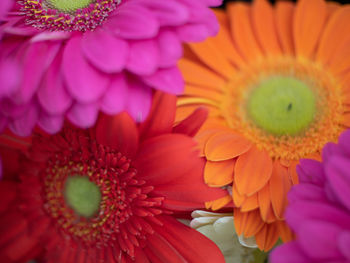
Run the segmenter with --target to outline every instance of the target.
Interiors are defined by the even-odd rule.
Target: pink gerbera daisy
[[[182,41],[199,41],[217,33],[218,27],[215,17],[208,7],[219,5],[222,0],[75,0],[21,0],[16,3],[0,25],[0,88],[0,128],[8,125],[13,132],[19,135],[28,135],[36,124],[49,133],[60,131],[65,117],[78,126],[83,128],[90,127],[95,123],[99,111],[109,114],[116,114],[125,109],[136,121],[144,120],[149,112],[153,90],[161,90],[174,94],[182,93],[183,87],[183,79],[176,65],[177,60],[182,56]],[[2,4],[9,1],[1,2],[1,14],[5,9]]]

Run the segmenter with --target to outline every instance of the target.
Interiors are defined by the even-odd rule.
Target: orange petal
[[[260,250],[267,251],[269,251],[276,243],[279,237],[278,227],[277,227],[276,223],[272,223],[274,224],[265,224],[263,228],[255,235],[256,242]]]
[[[278,229],[279,235],[281,238],[283,242],[288,242],[294,239],[294,235],[290,228],[288,226],[285,221],[278,221],[276,222]]]
[[[236,184],[233,184],[232,189],[232,195],[234,204],[236,207],[240,207],[245,200],[247,198],[244,196],[239,194],[235,185]]]
[[[233,40],[237,47],[241,55],[248,61],[254,61],[262,56],[262,52],[255,37],[252,26],[251,22],[250,11],[250,5],[248,4],[237,2],[227,4],[227,10],[230,20],[231,28],[231,32]]]
[[[270,210],[272,210],[270,194],[270,187],[268,182],[258,193],[258,200],[260,209],[260,213],[262,218],[266,223]]]
[[[251,196],[246,198],[246,199],[241,206],[241,210],[242,212],[246,212],[251,211],[259,207],[258,198],[258,193],[255,194]]]
[[[224,55],[225,55],[227,59],[237,67],[239,68],[243,65],[245,64],[244,60],[237,50],[233,41],[232,40],[230,33],[229,21],[227,16],[223,17],[221,15],[217,15],[220,25],[220,29],[215,39],[216,43],[217,49],[221,50]],[[210,37],[207,41],[211,41]]]
[[[350,113],[344,113],[341,117],[341,124],[342,124],[347,127],[350,127]]]
[[[189,44],[192,50],[202,62],[215,71],[220,75],[229,79],[235,74],[235,70],[223,53],[223,51],[218,48],[217,39],[216,37],[212,37],[205,41],[199,43],[195,43]],[[225,44],[230,45],[230,42]]]
[[[195,86],[189,84],[185,86],[185,93],[186,95],[195,97],[204,98],[212,100],[216,102],[220,102],[222,99],[223,93],[216,90],[199,86]]]
[[[276,28],[274,20],[274,12],[272,7],[270,3],[266,0],[257,0],[253,2],[252,11],[252,19],[255,30],[256,35],[259,42],[266,54],[273,54],[273,55],[281,53],[281,48],[277,36]]]
[[[329,17],[335,12],[343,6],[339,3],[335,2],[327,2],[327,6],[328,16]]]
[[[205,183],[212,187],[221,187],[229,184],[232,183],[233,179],[233,173],[234,169],[235,161],[234,159],[228,159],[230,160],[216,162],[208,161],[207,161],[205,166],[204,175]]]
[[[273,211],[278,219],[283,219],[283,214],[288,202],[287,198],[287,194],[292,186],[290,181],[289,180],[288,169],[281,165],[279,161],[275,161],[273,167],[272,175],[270,179],[270,194]]]
[[[218,116],[220,114],[219,110],[215,107],[211,105],[192,104],[187,104],[189,105],[177,105],[177,108],[175,118],[175,123],[176,123],[183,120],[193,113],[199,106],[203,106],[209,110],[209,116],[210,118]],[[181,101],[181,98],[178,98],[178,101]]]
[[[211,137],[208,141],[205,148],[205,153],[208,160],[215,161],[221,161],[231,159],[240,155],[248,151],[252,145],[250,141],[246,140],[245,138],[238,134],[236,134],[230,131],[224,131],[219,133],[218,133]]]
[[[278,35],[279,38],[282,46],[283,51],[288,54],[294,54],[293,31],[293,23],[294,7],[294,3],[286,1],[278,1],[276,4],[276,24]]]
[[[217,210],[222,208],[231,202],[232,202],[232,197],[229,195],[226,196],[221,198],[213,201],[205,202],[206,209],[208,209]]]
[[[254,235],[259,232],[264,225],[264,223],[261,219],[258,209],[248,212],[243,212],[238,209],[238,208],[234,208],[234,222],[236,231],[238,235],[242,234],[246,237],[250,237]]]
[[[350,32],[350,27],[343,25],[350,24],[350,7],[344,7],[335,12],[331,17],[325,28],[322,36],[317,54],[317,60],[322,62],[325,64],[330,64],[333,71],[340,71],[346,69],[350,67],[350,54],[349,50]]]
[[[288,169],[288,174],[291,181],[293,185],[295,185],[299,183],[299,180],[298,175],[296,171],[296,166],[298,165],[299,161],[293,161],[292,160],[290,168],[289,166]]]
[[[191,84],[198,85],[205,87],[213,88],[219,90],[220,90],[223,85],[225,84],[225,80],[221,77],[209,69],[193,61],[183,58],[178,63],[178,65],[181,71],[186,82]]]
[[[240,194],[250,196],[260,190],[266,185],[270,178],[272,173],[272,160],[265,150],[259,150],[255,147],[251,147],[249,151],[239,156],[235,168],[235,172],[234,181]]]
[[[327,8],[326,4],[324,0],[300,0],[297,4],[295,12],[294,21],[294,42],[297,55],[302,56],[308,57],[312,57],[314,53],[325,23],[327,15]]]

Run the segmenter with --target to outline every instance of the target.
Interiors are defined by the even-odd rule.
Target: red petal
[[[198,157],[198,152],[193,148],[196,144],[192,139],[186,136],[178,134],[166,134],[146,140],[141,146],[134,164],[139,172],[139,176],[155,187],[154,192],[173,201],[178,201],[196,203],[203,203],[207,201],[219,198],[225,195],[225,191],[208,187],[205,183],[203,178],[204,160]]]
[[[176,103],[176,96],[175,96],[161,92],[156,92],[153,99],[152,107],[147,119],[140,126],[140,135],[142,139],[151,137],[166,133],[170,133],[171,132],[175,117]]]
[[[120,152],[130,158],[135,155],[138,147],[138,143],[139,137],[137,128],[135,123],[130,116],[126,113],[122,113],[115,116],[101,115],[96,126],[96,136],[97,142],[103,145],[108,146]]]
[[[165,224],[161,227],[155,226],[155,230],[169,242],[186,260],[188,262],[194,263],[211,262],[219,263],[222,262],[226,262],[221,252],[217,246],[213,242],[197,231],[188,227],[181,223],[171,217],[164,216],[158,218]],[[169,257],[165,262],[173,262]]]
[[[208,110],[205,108],[198,108],[189,116],[174,127],[173,130],[174,133],[180,133],[185,134],[192,137],[196,134],[206,120],[208,116]]]

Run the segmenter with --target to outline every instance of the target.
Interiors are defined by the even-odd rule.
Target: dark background
[[[350,0],[332,0],[332,1],[344,4],[346,3],[350,3]],[[238,0],[224,0],[224,3],[229,2],[237,1]],[[250,0],[240,0],[238,1],[250,2],[252,1]],[[276,1],[274,0],[270,0],[270,2],[274,3]],[[295,3],[295,0],[294,1]]]

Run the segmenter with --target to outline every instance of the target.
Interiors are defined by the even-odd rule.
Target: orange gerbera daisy
[[[344,6],[319,0],[301,0],[296,4],[285,1],[278,1],[274,7],[265,0],[256,0],[251,4],[232,2],[226,6],[226,11],[216,11],[221,27],[218,35],[202,43],[189,45],[184,59],[179,62],[187,84],[185,94],[178,99],[177,120],[182,120],[199,105],[206,106],[210,109],[209,118],[197,136],[201,146],[202,153],[207,159],[204,176],[206,183],[213,187],[225,187],[232,190],[225,198],[207,204],[215,210],[231,202],[233,196],[235,224],[237,232],[246,237],[255,236],[259,248],[269,250],[280,237],[285,241],[291,238],[292,234],[285,225],[283,215],[287,202],[286,195],[291,186],[298,182],[295,168],[301,158],[321,159],[320,150],[325,143],[337,141],[339,134],[350,125],[350,27],[344,25],[350,24],[350,6]]]

